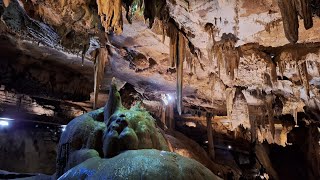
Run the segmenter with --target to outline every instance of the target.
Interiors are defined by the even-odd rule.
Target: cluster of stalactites
[[[240,60],[239,52],[235,46],[238,40],[235,35],[231,34],[232,33],[227,34],[223,34],[220,41],[215,41],[215,37],[219,31],[212,23],[207,23],[204,28],[207,33],[208,33],[209,37],[209,41],[207,45],[207,47],[208,57],[211,62],[214,58],[217,60],[218,74],[220,77],[221,67],[225,67],[226,72],[227,76],[228,74],[233,80],[235,75],[234,72],[238,68]]]
[[[270,56],[266,55],[261,59],[265,60],[266,64],[266,69],[264,75],[264,84],[270,87],[273,87],[275,83],[276,83],[278,78],[277,77],[277,69],[276,71],[277,64],[273,62],[273,61]]]
[[[286,70],[287,66],[290,66],[290,68],[295,68],[297,72],[299,75],[300,82],[302,83],[305,89],[307,96],[310,97],[310,87],[308,75],[307,66],[307,60],[306,62],[305,58],[299,58],[298,54],[297,53],[283,52],[277,60],[277,66],[279,67],[279,71],[282,78],[283,78],[285,70]]]
[[[122,8],[122,3],[126,11],[126,18],[130,24],[132,22],[132,17],[137,9],[137,8],[142,9],[145,20],[149,20],[149,27],[151,28],[153,24],[156,17],[162,20],[166,19],[168,15],[166,8],[166,1],[162,0],[97,0],[98,10],[98,15],[100,16],[102,25],[108,33],[110,31],[116,33],[117,35],[121,34],[123,29]]]
[[[98,10],[98,15],[100,16],[102,25],[107,31],[111,31],[114,32],[119,35],[120,34],[122,33],[123,28],[122,9],[122,0],[97,0]]]
[[[235,75],[235,70],[237,70],[239,66],[240,58],[239,52],[235,46],[237,41],[237,38],[232,34],[223,34],[220,41],[213,41],[212,46],[208,48],[208,55],[211,61],[212,61],[214,56],[217,61],[218,73],[219,77],[221,73],[221,68],[224,67],[226,72],[226,75],[230,76],[231,79],[234,79]]]
[[[310,0],[278,0],[278,2],[283,21],[283,25],[285,34],[287,39],[292,43],[296,43],[298,40],[298,32],[299,24],[298,15],[303,18],[304,22],[304,25],[305,29],[310,29],[313,25],[312,14]]]

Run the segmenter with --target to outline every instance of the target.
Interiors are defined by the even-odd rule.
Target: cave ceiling
[[[177,95],[177,101],[183,105],[182,112],[187,108],[199,108],[221,115],[227,115],[231,105],[235,112],[248,116],[266,114],[272,111],[276,114],[293,114],[300,112],[311,111],[315,118],[319,118],[320,112],[320,59],[319,12],[317,8],[320,3],[316,0],[299,2],[310,3],[309,9],[300,8],[302,13],[295,13],[296,17],[287,17],[280,9],[277,0],[166,0],[138,1],[118,0],[98,1],[92,0],[62,0],[58,1],[48,0],[0,0],[0,37],[1,57],[7,61],[3,66],[11,68],[6,70],[2,69],[9,79],[15,77],[20,68],[21,73],[27,71],[30,77],[26,76],[21,81],[34,80],[33,89],[15,81],[8,83],[4,75],[0,79],[1,84],[17,93],[37,97],[87,103],[86,108],[94,101],[94,84],[98,81],[96,88],[100,90],[97,106],[102,106],[107,98],[106,94],[112,77],[131,84],[147,101],[160,100],[161,94]],[[98,63],[104,64],[103,76],[94,78],[95,71],[99,74]],[[306,27],[307,19],[311,15],[313,27]],[[172,58],[178,59],[177,68],[171,67]],[[108,56],[107,61],[96,63],[100,56]],[[291,27],[289,18],[296,19],[295,27]],[[177,88],[177,79],[181,79],[182,91]],[[15,59],[17,65],[12,65],[13,60],[7,59]],[[268,97],[273,99],[270,105]],[[14,75],[8,76],[9,70]],[[181,57],[186,59],[181,61]]]

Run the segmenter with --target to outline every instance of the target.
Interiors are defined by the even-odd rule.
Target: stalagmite
[[[106,48],[100,48],[96,50],[96,52],[94,60],[94,98],[93,109],[96,109],[97,107],[97,103],[99,90],[99,86],[100,86],[104,76],[104,71],[106,63],[108,59],[108,52]]]
[[[286,38],[292,43],[296,43],[298,40],[298,29],[299,27],[298,16],[295,5],[295,1],[293,0],[278,0],[278,3],[283,21],[283,25]]]
[[[121,101],[121,97],[119,91],[118,93],[117,87],[115,82],[115,78],[113,78],[111,84],[109,92],[109,95],[108,100],[105,106],[104,107],[104,121],[106,125],[109,125],[109,121],[111,116],[117,111],[124,108]]]

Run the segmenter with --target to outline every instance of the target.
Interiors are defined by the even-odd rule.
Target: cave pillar
[[[213,139],[212,125],[212,121],[213,115],[212,113],[208,113],[206,114],[207,128],[208,144],[208,153],[210,158],[213,159],[215,158],[214,146]]]

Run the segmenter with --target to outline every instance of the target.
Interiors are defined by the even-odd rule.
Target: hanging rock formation
[[[122,9],[122,1],[120,0],[97,0],[98,9],[98,13],[100,17],[102,25],[107,31],[111,31],[114,32],[119,35],[120,34],[122,33],[123,28]]]
[[[298,37],[299,33],[298,31],[299,25],[298,14],[302,17],[304,21],[304,25],[305,29],[310,29],[313,25],[311,6],[310,0],[279,0],[278,3],[282,17],[283,21],[283,25],[285,34],[290,43],[295,43],[298,41]]]

